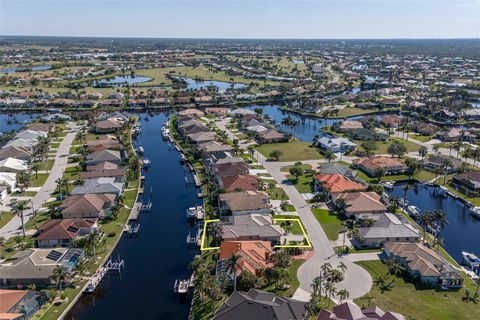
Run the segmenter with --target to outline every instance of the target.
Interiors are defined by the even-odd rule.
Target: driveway
[[[57,185],[56,180],[62,177],[68,161],[69,151],[73,141],[79,129],[79,128],[74,122],[70,122],[66,125],[72,132],[67,133],[57,150],[55,157],[54,164],[45,183],[27,205],[37,211],[47,202]],[[22,234],[21,221],[21,217],[16,216],[0,230],[0,236],[8,238]],[[33,210],[29,209],[24,212],[24,221],[25,223],[33,217]]]

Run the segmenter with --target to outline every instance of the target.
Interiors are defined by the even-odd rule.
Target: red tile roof
[[[316,176],[316,180],[324,183],[325,187],[332,193],[336,193],[350,191],[357,191],[366,190],[367,186],[355,182],[340,174],[319,174]]]

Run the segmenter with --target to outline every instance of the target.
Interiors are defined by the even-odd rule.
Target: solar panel
[[[62,255],[63,254],[55,250],[52,250],[47,256],[46,258],[54,261],[58,261],[58,260]]]

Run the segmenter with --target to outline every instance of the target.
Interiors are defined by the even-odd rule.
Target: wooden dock
[[[141,210],[142,204],[141,202],[136,202],[133,207],[130,213],[128,220],[131,221],[137,221],[139,218]]]

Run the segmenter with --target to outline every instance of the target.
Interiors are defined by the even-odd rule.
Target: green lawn
[[[52,143],[50,143],[50,149],[57,149],[59,147],[60,143],[56,142]]]
[[[373,302],[387,312],[387,310],[401,313],[405,316],[410,316],[416,319],[434,320],[467,319],[480,319],[480,308],[478,304],[463,301],[465,289],[457,291],[438,291],[434,289],[416,289],[412,283],[406,283],[402,278],[390,275],[388,282],[392,279],[396,280],[391,288],[383,291],[378,285],[374,284],[370,293],[374,298]],[[356,263],[364,268],[371,274],[373,279],[377,279],[379,276],[387,274],[388,270],[385,264],[380,261],[365,261]],[[354,300],[360,306],[368,306],[368,299],[365,297]],[[470,288],[472,293],[474,288]]]
[[[0,229],[4,227],[14,216],[15,214],[11,212],[7,212],[3,211],[0,214]]]
[[[266,190],[271,200],[288,200],[288,197],[282,188],[280,188],[276,187],[272,189],[268,188]],[[268,180],[271,181],[273,180]]]
[[[396,138],[392,138],[388,141],[381,142],[377,141],[376,143],[378,147],[374,152],[376,153],[374,154],[388,154],[387,150],[389,145],[391,145],[393,141],[399,141],[403,143],[406,147],[407,148],[407,152],[416,152],[420,149],[420,145],[418,145],[412,142]],[[351,141],[353,142],[360,146],[361,142],[363,141],[353,140]]]
[[[49,175],[50,174],[44,173],[39,173],[36,176],[34,172],[30,177],[30,187],[39,187],[43,186]]]
[[[433,139],[433,136],[427,136],[416,134],[408,134],[409,137],[416,140],[421,142],[425,142],[429,141]]]
[[[289,283],[290,287],[288,289],[284,290],[276,289],[273,284],[269,284],[268,285],[260,289],[262,290],[275,293],[277,295],[287,297],[292,297],[299,285],[299,282],[297,276],[297,272],[299,268],[305,261],[306,260],[292,260],[291,264],[287,269],[289,277]]]
[[[342,227],[342,222],[336,215],[325,209],[313,208],[312,211],[314,215],[317,220],[321,225],[329,240],[337,240],[339,232]]]
[[[268,158],[270,153],[274,150],[280,151],[284,154],[278,160],[283,162],[322,159],[323,157],[317,149],[313,147],[308,143],[296,140],[292,140],[292,141],[281,143],[265,144],[257,147],[256,150]]]
[[[302,223],[299,216],[291,215],[276,215],[272,218],[277,219],[296,219],[300,220],[300,223],[299,222],[295,221],[278,221],[277,224],[280,224],[284,229],[289,231],[290,232],[295,235],[304,235],[304,231],[303,233],[300,224],[301,222]],[[305,226],[304,229],[305,231]]]
[[[287,175],[288,180],[293,184],[300,193],[311,193],[312,191],[312,186],[314,179],[314,174],[306,174],[302,175],[297,178],[295,176],[291,175]]]
[[[337,117],[340,118],[350,117],[359,115],[363,115],[372,113],[376,111],[376,110],[363,109],[359,108],[351,107],[345,107],[347,108],[340,109]]]
[[[48,171],[52,169],[54,164],[54,160],[52,159],[48,159],[50,160],[46,160],[44,166],[43,166],[41,161],[37,161],[33,163],[38,163],[40,166],[39,171],[45,170],[49,170]]]
[[[64,176],[68,181],[72,181],[80,179],[80,167],[78,166],[74,166],[76,167],[69,167],[65,169]]]
[[[435,174],[431,172],[422,169],[415,173],[416,174],[412,177],[415,179],[422,181],[429,181],[435,178]],[[381,180],[384,181],[391,181],[404,180],[408,179],[408,176],[404,174],[400,175],[391,175],[383,176]],[[357,170],[357,177],[367,182],[376,182],[378,178],[370,177],[360,170]]]

